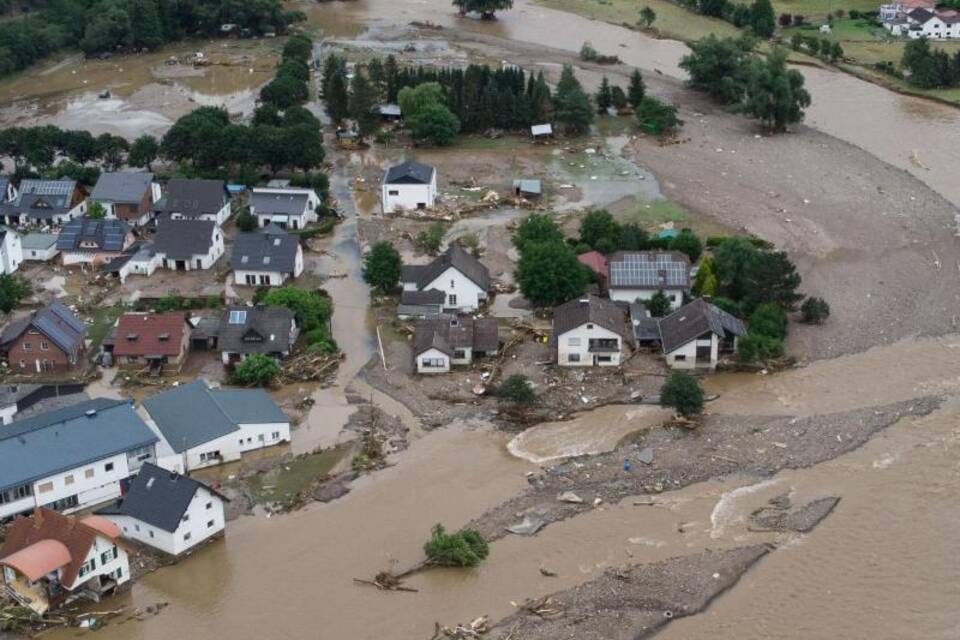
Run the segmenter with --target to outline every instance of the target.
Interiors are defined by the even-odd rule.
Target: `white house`
[[[121,532],[116,525],[101,516],[88,516],[78,521],[49,509],[37,509],[31,518],[21,517],[16,519],[7,532],[6,539],[0,552],[0,566],[5,594],[24,607],[28,607],[40,615],[81,598],[97,602],[131,579],[127,552],[117,543]]]
[[[697,299],[659,320],[660,341],[667,364],[672,368],[681,369],[715,368],[721,355],[735,352],[738,338],[746,333],[746,328],[741,320],[701,299]]]
[[[243,453],[290,441],[290,421],[263,389],[211,389],[202,378],[193,382],[177,386],[144,400],[142,407],[147,416],[147,423],[162,440],[158,445],[158,465],[169,470],[183,473],[240,459]]]
[[[690,291],[691,281],[691,263],[687,255],[677,251],[621,251],[613,254],[608,261],[609,278],[608,283],[609,296],[611,300],[629,303],[648,300],[660,290],[670,299],[672,309],[676,309],[682,304],[684,295]]]
[[[202,543],[222,533],[225,529],[224,502],[229,500],[210,486],[199,481],[151,464],[145,464],[130,484],[128,492],[112,505],[98,510],[97,514],[108,519],[119,527],[123,536],[177,557],[191,550]]]
[[[433,207],[437,192],[437,173],[435,168],[412,160],[409,160],[386,170],[381,189],[381,200],[383,213],[392,213],[398,210],[424,209]]]
[[[115,259],[104,267],[104,272],[118,277],[122,284],[131,275],[151,276],[162,263],[162,256],[157,253],[153,243],[147,243],[136,247],[131,247],[128,253]]]
[[[137,472],[143,463],[155,459],[155,448],[158,438],[137,415],[129,402],[99,398],[13,422],[0,429],[0,520],[41,507],[70,512],[90,507],[120,497],[121,483]]]
[[[63,179],[57,180],[25,179],[20,182],[19,189],[11,200],[0,205],[0,220],[9,225],[26,224],[49,225],[61,225],[84,215],[87,209],[86,191],[74,180]]]
[[[11,274],[17,270],[24,260],[21,237],[16,231],[7,227],[0,226],[0,269],[5,274]]]
[[[487,298],[490,290],[490,278],[488,269],[476,258],[458,245],[452,245],[427,265],[403,265],[401,278],[404,292],[428,292],[433,290],[442,291],[444,296],[443,309],[463,313],[475,312]]]
[[[254,188],[250,200],[250,213],[256,217],[260,227],[265,227],[270,224],[274,224],[282,229],[289,229],[296,230],[305,228],[308,224],[318,221],[317,209],[321,204],[319,196],[313,189],[284,187],[280,188]]]
[[[553,337],[557,350],[557,361],[560,366],[616,366],[620,365],[626,328],[626,315],[623,308],[615,303],[591,295],[569,301],[554,309],[553,326]]]
[[[135,241],[131,228],[125,221],[117,219],[98,219],[81,218],[68,222],[62,229],[58,237],[56,248],[62,255],[62,261],[65,266],[76,264],[87,264],[98,266],[121,256]]]
[[[235,284],[254,286],[280,286],[289,278],[295,278],[302,274],[304,267],[303,251],[298,238],[287,233],[275,225],[271,224],[255,232],[238,234],[234,242],[231,263]]]
[[[6,176],[0,176],[0,204],[2,204],[15,199],[18,195],[18,191],[12,180]]]
[[[901,36],[917,39],[922,37],[934,40],[960,38],[960,12],[950,9],[935,9],[931,7],[918,7],[910,9],[899,5],[884,5],[881,9],[881,17],[883,25],[892,35]],[[895,13],[893,7],[898,7]]]
[[[422,320],[416,323],[414,342],[414,358],[418,374],[445,373],[450,371],[452,365],[470,365],[476,356],[495,355],[499,347],[499,333],[497,321],[493,318],[477,319],[469,316],[455,317]]]
[[[57,248],[57,235],[44,233],[29,233],[21,238],[21,244],[24,260],[29,261],[40,261],[44,262],[52,260],[57,256],[59,252]]]
[[[212,221],[221,227],[231,215],[231,200],[224,181],[220,180],[185,179],[170,179],[165,186],[163,196],[156,208],[158,216],[173,219],[195,219]]]
[[[162,265],[171,270],[183,271],[211,269],[224,253],[224,234],[214,221],[196,219],[165,219],[158,222],[154,243],[154,250]]]

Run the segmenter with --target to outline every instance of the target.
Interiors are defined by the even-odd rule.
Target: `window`
[[[457,303],[457,297],[455,294],[452,294],[448,295],[448,305],[451,306],[455,306]]]
[[[399,191],[397,190],[388,190],[388,195],[391,196],[397,196],[399,195]]]
[[[245,283],[248,285],[252,285],[250,286],[256,285],[256,276],[252,274],[246,274],[245,277]]]
[[[115,571],[111,572],[110,576],[118,580],[123,577],[123,572],[122,567],[118,567]]]
[[[110,463],[106,463],[104,466],[106,472],[110,472],[114,470],[114,464],[115,463],[111,462]]]
[[[44,506],[57,511],[63,511],[72,508],[77,507],[79,503],[77,494],[54,501]]]
[[[461,360],[466,358],[466,354],[465,350],[459,349],[461,350],[455,350],[453,356],[454,359]]]
[[[205,508],[208,510],[212,509],[213,505],[213,503],[211,502],[207,502]]]
[[[452,279],[450,281],[450,288],[453,289],[455,288],[455,281],[456,280]]]
[[[188,522],[190,518],[189,514],[184,514],[181,519],[181,522]]]
[[[96,562],[93,557],[81,566],[79,572],[79,576],[82,577],[87,574],[96,569]]]
[[[95,470],[92,468],[90,468],[85,470],[84,474],[87,479],[93,478],[95,474]]]
[[[42,494],[47,493],[53,490],[53,481],[48,482],[38,485],[38,492]]]
[[[686,361],[686,355],[684,354],[679,354],[674,356],[674,361]]]
[[[231,310],[229,314],[229,324],[246,324],[247,311],[243,310]]]
[[[274,431],[276,432],[272,432],[271,436],[273,440],[279,440],[280,438],[280,432]]]
[[[587,324],[586,328],[589,330],[592,330],[594,327],[594,325],[592,324]]]
[[[22,345],[22,350],[26,352],[27,351],[31,351],[32,349],[32,343],[28,342],[23,342]]]
[[[49,343],[45,341],[41,341],[40,344],[40,348],[43,352],[49,350]]]
[[[597,362],[600,363],[608,363],[612,362],[612,356],[597,356]]]
[[[135,531],[140,532],[140,528],[139,524],[136,524],[134,525]]]
[[[20,360],[19,363],[19,367],[22,369],[24,369],[26,365],[24,360]]]
[[[214,525],[214,520],[211,520],[207,522],[207,528],[212,528]]]
[[[30,496],[33,494],[32,485],[26,484],[3,491],[0,491],[0,505],[19,500]]]
[[[445,360],[440,358],[421,358],[421,367],[426,369],[431,368],[445,368],[446,364]]]
[[[242,446],[244,444],[244,440],[241,438],[239,441],[239,445]]]
[[[186,532],[183,536],[183,540],[185,541],[189,541],[191,538],[191,532]]]
[[[66,485],[70,485],[74,484],[74,475],[70,474],[64,477],[64,484]]]
[[[258,441],[260,442],[264,442],[265,440],[265,435],[263,434],[258,434]]]
[[[262,285],[270,285],[271,283],[271,277],[268,275],[260,275],[259,277],[261,286]]]
[[[579,347],[581,344],[581,339],[578,337],[570,337],[567,342],[569,347]]]
[[[148,531],[148,534],[150,538],[154,538],[154,532],[152,529]]]
[[[574,363],[579,363],[580,361],[580,354],[568,354],[567,357],[567,362]]]
[[[112,549],[106,551],[101,554],[101,565],[104,565],[108,563],[112,560],[118,558],[118,550],[116,546],[113,546]]]
[[[199,457],[201,461],[210,461],[221,458],[219,450],[209,452],[201,453]]]

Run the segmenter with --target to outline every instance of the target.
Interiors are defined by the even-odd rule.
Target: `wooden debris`
[[[321,381],[325,387],[332,383],[337,371],[340,361],[344,358],[344,354],[328,354],[307,351],[286,360],[277,379],[280,384],[285,385],[311,381]]]

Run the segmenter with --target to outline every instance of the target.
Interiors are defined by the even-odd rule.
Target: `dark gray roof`
[[[158,223],[154,243],[155,251],[165,255],[167,259],[189,259],[195,256],[208,254],[214,242],[213,238],[216,225],[215,221],[192,219],[164,219]]]
[[[58,240],[57,234],[31,233],[23,236],[21,244],[23,250],[39,250],[43,251],[47,250],[56,244]]]
[[[415,323],[414,356],[418,356],[429,349],[435,348],[448,355],[452,355],[453,350],[469,347],[476,351],[488,352],[497,350],[499,343],[499,331],[497,321],[492,318],[475,318],[468,316],[422,320]]]
[[[932,11],[922,7],[918,7],[908,12],[908,16],[919,23],[922,24],[935,17],[935,13]]]
[[[6,201],[7,194],[7,190],[10,184],[10,178],[6,176],[0,176],[0,202]]]
[[[444,292],[436,289],[431,289],[424,291],[402,291],[400,304],[407,305],[431,305],[442,304],[445,300],[445,296]]]
[[[158,440],[156,436],[136,413],[130,402],[98,398],[15,422],[0,429],[0,490],[33,481],[98,461],[110,456],[153,444]]]
[[[569,301],[555,308],[553,314],[553,334],[555,338],[586,323],[595,324],[614,332],[621,336],[624,336],[626,315],[623,308],[615,303],[592,295],[587,295]]]
[[[428,285],[450,267],[455,268],[479,287],[485,291],[490,291],[490,280],[488,268],[471,254],[458,245],[451,245],[450,247],[427,265],[404,265],[402,272],[402,281],[407,282],[414,282],[419,290]]]
[[[746,334],[746,327],[742,321],[702,299],[697,299],[683,306],[659,321],[660,336],[663,352],[668,353],[707,333],[714,333],[721,337],[732,336],[740,336]]]
[[[395,104],[382,104],[377,107],[379,113],[384,116],[392,116],[401,117],[401,109],[399,105]]]
[[[285,353],[291,349],[290,336],[291,324],[294,320],[294,312],[284,307],[256,306],[254,307],[231,307],[226,309],[221,317],[219,332],[219,348],[223,351],[242,353]]]
[[[67,354],[75,353],[83,346],[86,333],[86,325],[62,304],[55,302],[42,309],[34,312],[27,316],[13,321],[6,326],[0,336],[0,344],[7,345],[21,335],[30,325],[42,333]]]
[[[298,191],[292,191],[288,193],[280,193],[276,191],[266,192],[261,192],[255,189],[252,194],[250,203],[256,215],[291,215],[298,216],[304,213],[308,204],[308,194]]]
[[[90,196],[92,200],[102,202],[140,204],[145,194],[150,188],[154,177],[152,173],[138,172],[114,172],[101,174]]]
[[[431,184],[435,170],[433,167],[418,162],[413,160],[408,160],[400,164],[393,166],[387,170],[385,178],[385,183],[390,184]]]
[[[296,259],[299,247],[299,239],[289,234],[271,231],[264,233],[258,232],[242,233],[238,234],[234,242],[231,260],[231,268],[235,270],[276,272],[294,274]]]
[[[633,328],[633,334],[637,341],[660,341],[659,319],[650,316],[646,309],[644,304],[636,302],[629,304],[631,324]]]
[[[77,187],[76,180],[41,180],[25,179],[20,183],[18,196],[11,202],[0,205],[0,212],[4,215],[26,215],[32,218],[41,219],[69,212],[71,208],[74,193]]]
[[[42,385],[36,384],[15,384],[13,385],[5,385],[0,388],[0,407],[4,407],[19,403],[22,399],[30,395],[42,387]]]
[[[199,481],[183,475],[163,469],[150,463],[145,463],[130,483],[127,493],[113,504],[97,511],[97,515],[124,515],[172,533],[176,531],[185,512],[199,489],[204,489],[226,501],[230,501],[213,488]]]
[[[230,199],[224,181],[218,180],[205,180],[171,179],[165,186],[164,196],[158,204],[157,211],[163,214],[177,213],[187,217],[199,217],[203,215],[216,215]]]
[[[118,252],[123,250],[125,240],[131,229],[127,223],[118,219],[98,219],[80,218],[68,222],[62,229],[57,242],[57,248],[62,251],[114,251]],[[96,247],[82,247],[81,243],[94,243]]]
[[[689,259],[685,254],[675,251],[639,251],[635,252],[617,252],[609,258],[609,288],[646,289],[677,288],[689,288],[691,267]]]

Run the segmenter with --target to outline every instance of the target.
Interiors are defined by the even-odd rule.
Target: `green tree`
[[[0,311],[9,314],[20,304],[21,300],[31,294],[32,290],[31,286],[28,281],[18,276],[4,273],[0,275]]]
[[[748,275],[747,290],[743,298],[749,307],[754,307],[761,304],[769,302],[775,303],[785,310],[793,310],[802,297],[797,291],[801,283],[801,277],[796,271],[796,267],[784,252],[760,251],[751,265]]]
[[[157,0],[130,0],[130,6],[129,15],[133,17],[130,21],[130,33],[126,39],[129,44],[137,48],[144,48],[153,49],[163,44],[165,40],[158,7]]]
[[[520,256],[515,274],[516,280],[524,297],[536,307],[546,307],[556,305],[583,294],[589,279],[586,268],[579,262],[573,250],[565,244],[553,242],[527,244]]]
[[[612,87],[611,94],[612,105],[620,112],[628,106],[629,102],[626,94],[620,86],[616,85]]]
[[[238,215],[236,219],[237,228],[242,232],[251,232],[256,230],[259,226],[257,217],[251,213],[248,207],[245,207]]]
[[[428,105],[439,104],[446,105],[446,100],[443,88],[438,82],[426,82],[413,87],[409,86],[401,88],[398,94],[398,100],[403,116],[406,121],[414,120]]]
[[[430,225],[427,230],[422,231],[418,233],[414,241],[415,246],[420,250],[430,255],[435,255],[439,252],[445,232],[444,224],[438,222]]]
[[[350,112],[349,107],[349,96],[346,77],[344,73],[338,72],[331,77],[328,89],[324,93],[325,109],[327,114],[334,123],[338,125],[349,116]]]
[[[830,309],[829,305],[823,298],[815,297],[808,297],[803,303],[800,308],[803,320],[806,324],[821,324],[830,316]]]
[[[263,305],[284,307],[292,310],[303,332],[307,332],[326,327],[333,313],[333,304],[329,298],[312,291],[291,286],[285,286],[270,290],[262,300]]]
[[[564,125],[567,131],[577,134],[581,134],[586,132],[595,119],[594,109],[587,94],[579,87],[567,93],[562,101],[558,99],[555,114],[557,121]]]
[[[751,29],[756,36],[765,39],[772,37],[776,29],[776,15],[770,0],[755,0],[750,8],[750,25]]]
[[[749,321],[749,333],[756,335],[761,335],[777,339],[782,340],[786,337],[787,329],[787,318],[783,309],[779,306],[773,303],[765,303],[758,306],[751,315]]]
[[[92,219],[104,219],[106,215],[106,210],[103,204],[99,202],[92,202],[88,207],[86,217]]]
[[[751,332],[737,340],[737,354],[740,360],[746,362],[753,362],[759,360],[766,360],[783,357],[784,353],[783,341],[777,338],[760,334],[756,334]]]
[[[736,104],[742,102],[747,86],[747,63],[755,45],[755,40],[745,36],[738,38],[718,38],[712,34],[696,42],[688,44],[692,52],[682,58],[680,65],[690,76],[689,82],[692,87],[706,92],[713,98],[723,104]]]
[[[363,275],[365,282],[379,289],[383,292],[388,292],[395,288],[400,278],[402,267],[402,261],[399,253],[391,243],[382,241],[374,244],[364,257],[363,262]]]
[[[312,58],[313,44],[308,36],[301,34],[297,34],[288,38],[282,50],[282,57],[285,59],[295,59],[304,61],[308,61]]]
[[[378,100],[377,92],[364,73],[357,69],[351,82],[349,101],[349,114],[357,123],[359,137],[363,139],[371,135],[379,128],[380,122],[379,115],[375,110]]]
[[[901,66],[909,72],[908,81],[915,86],[922,88],[932,88],[938,85],[938,77],[935,59],[928,40],[925,36],[917,39],[912,39],[905,44],[901,60]]]
[[[596,97],[596,104],[599,112],[605,114],[609,108],[613,105],[613,100],[611,87],[607,77],[603,76],[601,84]]]
[[[687,417],[697,415],[702,412],[705,400],[704,393],[697,379],[687,373],[679,371],[673,371],[661,389],[660,396],[661,406],[673,408],[681,415]]]
[[[844,55],[844,51],[841,44],[835,41],[831,46],[829,56],[832,62],[836,63],[838,60],[842,59]]]
[[[598,245],[604,240],[616,246],[621,233],[621,227],[607,210],[597,209],[588,212],[582,220],[579,229],[580,241],[596,249]]]
[[[280,130],[285,160],[284,164],[307,171],[322,164],[325,155],[321,128],[307,123],[283,128]]]
[[[438,523],[432,528],[430,537],[423,547],[429,565],[452,567],[473,567],[479,565],[489,554],[489,547],[481,535],[475,529],[464,529],[452,534],[448,533],[444,527]]]
[[[308,96],[308,89],[304,82],[290,75],[279,75],[260,90],[260,101],[267,103],[272,103],[282,110],[300,103],[306,100]]]
[[[513,5],[513,0],[453,0],[453,5],[457,7],[462,16],[470,12],[480,13],[483,19],[493,19],[496,11],[501,11],[511,9]]]
[[[629,223],[621,226],[616,248],[619,250],[630,251],[640,251],[650,248],[650,240],[648,232],[637,224],[633,223]]]
[[[698,296],[711,297],[716,294],[718,283],[712,258],[706,257],[700,265],[692,287],[694,294]]]
[[[522,253],[528,244],[549,242],[564,243],[564,234],[551,215],[546,213],[532,213],[520,223],[512,237],[512,244]]]
[[[628,88],[627,95],[630,105],[635,109],[637,109],[645,96],[646,87],[640,71],[636,68],[631,75],[630,83]]]
[[[99,156],[103,165],[111,170],[118,170],[123,164],[123,154],[130,149],[129,144],[124,138],[107,133],[104,133],[96,138],[97,155]]]
[[[671,300],[662,290],[658,290],[652,295],[650,299],[643,304],[652,317],[663,317],[670,313],[671,309]]]
[[[131,146],[127,161],[130,166],[139,167],[144,167],[150,170],[159,153],[159,143],[152,135],[144,134],[135,139]]]
[[[774,131],[784,131],[787,125],[801,121],[804,116],[804,110],[811,102],[810,95],[804,87],[804,76],[798,71],[786,66],[787,52],[778,46],[763,60],[755,60],[751,61],[746,88],[744,111],[762,122]]]
[[[672,134],[684,123],[678,116],[678,108],[674,105],[668,104],[652,96],[647,96],[642,99],[636,110],[636,117],[639,127],[646,132],[656,136]]]
[[[580,50],[579,55],[580,59],[584,61],[594,61],[598,59],[599,54],[590,42],[584,42]]]
[[[688,229],[682,229],[678,235],[670,241],[669,249],[681,252],[687,255],[693,264],[699,260],[703,250],[703,244],[696,234]]]
[[[640,20],[644,25],[648,30],[653,24],[656,19],[656,14],[653,9],[648,6],[644,6],[640,12]]]
[[[445,105],[438,103],[432,103],[423,108],[414,119],[412,123],[412,134],[415,139],[422,140],[428,140],[437,146],[445,146],[453,143],[460,129],[460,122],[457,118]]]
[[[718,292],[722,295],[736,301],[742,300],[749,291],[751,278],[759,258],[759,250],[746,238],[736,237],[724,240],[714,251],[714,264],[719,287]]]
[[[515,374],[510,376],[497,388],[496,393],[497,396],[519,404],[529,404],[533,402],[535,398],[535,394],[531,385],[526,376],[519,374]]]
[[[265,354],[251,354],[233,369],[232,379],[235,383],[241,385],[247,385],[266,386],[279,375],[281,369],[275,358]]]

